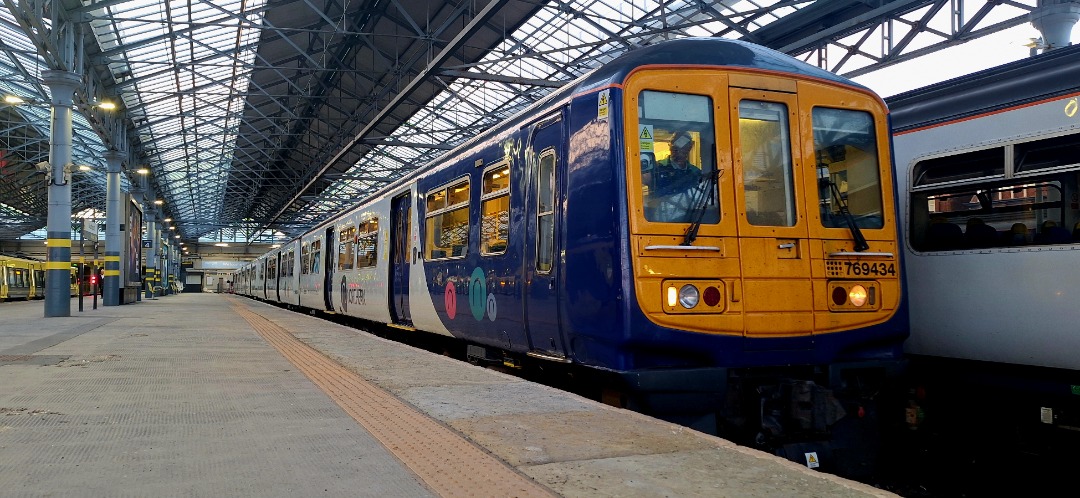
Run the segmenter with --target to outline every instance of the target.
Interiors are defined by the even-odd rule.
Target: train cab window
[[[468,244],[469,228],[469,200],[470,186],[467,180],[427,193],[426,199],[427,212],[425,218],[425,254],[427,259],[440,259],[465,256]]]
[[[481,199],[481,210],[480,245],[481,254],[500,254],[505,252],[509,238],[509,195],[510,189],[509,170],[509,163],[505,161],[484,172]]]
[[[645,219],[652,222],[683,223],[700,220],[701,223],[714,224],[719,222],[720,215],[718,199],[714,126],[712,120],[712,99],[707,96],[645,90],[638,95],[638,117],[637,144],[641,164],[631,167],[640,167],[642,183],[642,196]]]
[[[356,238],[357,244],[356,254],[357,260],[356,264],[358,268],[374,267],[377,262],[378,235],[379,221],[377,217],[371,217],[359,225]]]
[[[355,239],[357,230],[355,226],[350,225],[338,231],[339,236],[338,253],[338,270],[350,270],[354,268],[355,254]]]
[[[793,171],[787,106],[783,103],[748,100],[742,100],[739,105],[739,137],[742,154],[743,184],[747,220],[751,225],[791,227],[796,224]]]
[[[880,168],[873,117],[867,112],[817,107],[812,110],[813,133],[819,193],[820,214],[822,225],[827,228],[848,228],[848,217],[843,214],[844,206],[858,227],[875,229],[884,228],[884,218]]]

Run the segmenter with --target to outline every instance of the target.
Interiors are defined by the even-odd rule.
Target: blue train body
[[[775,416],[764,407],[798,405],[801,396],[764,386],[816,386],[804,401],[816,407],[831,406],[842,395],[864,405],[872,395],[851,387],[853,377],[873,378],[875,387],[891,379],[901,364],[901,345],[908,332],[902,294],[884,103],[865,88],[760,46],[723,39],[683,39],[635,50],[603,66],[371,197],[355,208],[242,269],[236,278],[242,294],[466,340],[484,358],[529,357],[613,374],[632,394],[626,404],[662,414],[688,407],[667,406],[691,399],[720,432],[735,419],[740,431],[757,432]],[[637,100],[643,91],[675,96],[701,94],[718,102],[758,87],[754,99],[776,98],[789,103],[791,124],[786,194],[793,202],[787,223],[747,223],[752,204],[773,202],[749,187],[746,157],[737,152],[748,143],[731,108],[718,104],[703,111],[693,138],[699,151],[698,189],[706,194],[688,214],[716,210],[716,219],[703,222],[658,222],[651,218],[650,190],[638,161],[665,152],[659,134],[674,117]],[[803,157],[810,143],[832,134],[874,143],[862,173],[855,171],[855,143],[831,146],[832,164]],[[799,104],[797,98],[820,99],[873,124],[855,134],[841,121],[826,127],[808,119],[820,107]],[[777,447],[808,431],[818,441],[842,415],[776,433]],[[845,179],[839,197],[824,193],[832,177]],[[665,116],[644,124],[644,111]],[[762,393],[786,392],[779,402]],[[829,224],[843,212],[847,221]]]

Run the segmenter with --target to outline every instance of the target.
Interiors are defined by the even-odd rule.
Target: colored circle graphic
[[[444,300],[444,304],[447,316],[451,320],[455,319],[456,315],[457,301],[456,288],[453,281],[448,281],[445,288]]]
[[[469,284],[469,300],[470,308],[475,319],[479,321],[483,319],[487,305],[486,277],[483,270],[478,266],[472,273]]]
[[[343,312],[347,312],[347,283],[346,276],[343,275],[341,281],[341,309]]]
[[[497,306],[496,299],[494,294],[487,294],[487,315],[489,320],[495,321],[497,314]]]

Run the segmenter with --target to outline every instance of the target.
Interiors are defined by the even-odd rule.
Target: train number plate
[[[828,261],[826,269],[828,277],[896,277],[896,267],[894,262],[871,262],[849,261]]]

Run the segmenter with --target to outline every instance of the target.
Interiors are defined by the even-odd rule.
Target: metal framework
[[[0,92],[23,97],[24,105],[0,104],[0,238],[17,237],[45,226],[46,189],[35,165],[48,157],[48,91],[39,78],[44,69],[66,69],[82,73],[85,86],[77,94],[74,158],[91,169],[75,176],[72,210],[105,209],[104,152],[115,149],[127,155],[126,171],[148,166],[150,198],[162,199],[164,213],[185,240],[269,241],[294,236],[352,204],[601,63],[635,47],[683,36],[716,36],[745,39],[783,51],[839,74],[856,76],[1025,23],[1040,8],[1077,2],[1042,0],[446,0],[437,3],[401,0],[197,0],[154,2],[134,0],[4,0],[0,8]],[[63,60],[57,47],[67,39],[78,47],[76,60]],[[111,116],[93,106],[106,98],[120,101],[120,110]],[[134,176],[125,176],[124,191],[140,181]]]

